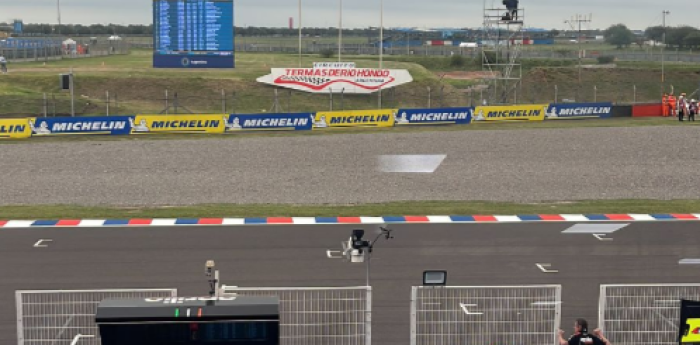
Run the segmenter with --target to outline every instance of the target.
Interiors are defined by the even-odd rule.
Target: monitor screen
[[[154,29],[153,33],[154,45],[154,67],[169,68],[234,68],[234,5],[233,0],[153,0]]]
[[[279,345],[279,323],[275,321],[266,321],[256,322],[244,321],[242,322],[215,322],[148,323],[122,324],[106,324],[100,325],[100,334],[103,345],[175,345],[217,344],[224,345],[228,344],[245,345],[251,344],[262,345]]]

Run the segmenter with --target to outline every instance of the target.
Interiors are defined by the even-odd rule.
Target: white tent
[[[76,43],[77,42],[73,40],[69,38],[69,39],[66,40],[62,42],[64,46],[65,45],[67,46],[71,45],[75,45]]]

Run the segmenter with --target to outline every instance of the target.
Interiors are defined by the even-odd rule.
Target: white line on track
[[[48,247],[48,245],[43,243],[50,242],[54,241],[53,240],[49,239],[40,239],[40,240],[36,242],[33,246],[33,247],[38,248],[44,248]]]
[[[551,268],[552,265],[549,263],[536,263],[536,266],[544,273],[556,273],[560,272],[557,270],[553,270],[547,268]]]

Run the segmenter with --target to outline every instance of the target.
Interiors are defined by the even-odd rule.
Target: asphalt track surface
[[[238,139],[98,141],[23,143],[2,146],[0,177],[3,187],[0,205],[23,204],[141,205],[181,205],[211,203],[258,203],[333,204],[423,200],[480,200],[521,202],[640,198],[661,199],[696,198],[699,194],[700,150],[695,149],[700,143],[697,127],[637,127],[633,128],[595,128],[443,131],[433,132],[350,134],[280,137],[251,137]],[[441,166],[432,174],[380,173],[377,168],[378,155],[448,155]]]
[[[354,226],[314,226],[118,228],[0,229],[0,345],[16,344],[14,291],[20,289],[176,288],[181,296],[205,295],[209,291],[202,273],[205,260],[214,259],[222,273],[223,284],[249,287],[326,286],[364,286],[365,266],[325,258],[325,250],[340,247],[340,241],[347,238]],[[395,225],[395,239],[378,243],[372,267],[373,305],[373,342],[379,345],[406,345],[409,340],[409,314],[410,286],[421,285],[421,272],[427,269],[445,269],[449,271],[449,286],[563,284],[562,324],[567,330],[575,317],[584,317],[596,325],[599,284],[630,283],[700,283],[700,266],[678,266],[680,258],[700,258],[700,222],[651,222],[632,224],[612,235],[613,241],[602,242],[589,235],[562,234],[572,223],[411,225]],[[546,274],[536,268],[535,263],[549,263],[560,273]],[[34,248],[33,244],[40,239],[53,239],[48,248]]]

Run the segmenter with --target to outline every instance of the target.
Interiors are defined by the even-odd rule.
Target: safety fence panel
[[[57,345],[69,345],[77,335],[94,336],[94,338],[81,338],[79,345],[97,345],[101,344],[95,318],[97,307],[102,300],[111,299],[129,299],[177,297],[177,289],[117,289],[115,290],[68,290],[16,291],[17,325],[18,345],[44,345],[48,344]]]
[[[680,299],[700,300],[700,284],[649,284],[647,285],[601,285],[600,289],[599,312],[599,325],[605,332],[607,338],[614,344],[618,345],[629,344],[668,345],[677,344],[678,328],[680,317]]]
[[[371,287],[311,288],[256,288],[224,287],[222,296],[230,297],[235,295],[248,296],[275,296],[280,298],[280,345],[371,345]]]
[[[458,344],[521,345],[557,345],[557,332],[560,326],[561,304],[561,285],[539,285],[537,286],[483,286],[461,287],[413,287],[411,303],[411,345]]]

